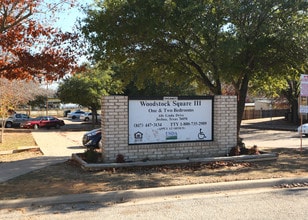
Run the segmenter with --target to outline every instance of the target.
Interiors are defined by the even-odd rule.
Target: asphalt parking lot
[[[302,144],[304,148],[308,146],[308,138],[304,136],[301,139],[298,133],[294,131],[287,131],[271,130],[249,129],[244,129],[242,128],[240,133],[240,137],[243,138],[243,142],[245,143],[246,147],[256,145],[260,147],[279,148],[300,148],[301,144],[301,140],[302,140]]]

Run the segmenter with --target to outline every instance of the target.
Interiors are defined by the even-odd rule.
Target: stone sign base
[[[176,160],[198,158],[216,157],[228,155],[229,149],[237,145],[237,101],[236,96],[214,96],[213,115],[213,141],[201,142],[190,142],[168,143],[150,144],[128,145],[128,132],[129,134],[128,125],[128,96],[102,96],[102,125],[102,150],[105,156],[105,162],[110,163],[115,162],[117,157],[120,155],[124,156],[125,161],[136,162],[145,161]]]

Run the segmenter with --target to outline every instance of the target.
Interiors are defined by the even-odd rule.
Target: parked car
[[[66,110],[63,112],[63,116],[66,117],[67,117],[68,113],[72,112],[70,111],[72,110]]]
[[[20,124],[25,121],[28,120],[29,120],[30,117],[26,114],[16,113],[12,115],[6,119],[5,123],[5,127],[8,128],[16,127],[20,127]],[[0,126],[2,125],[3,119],[0,119]]]
[[[306,124],[301,124],[303,125],[299,126],[297,130],[298,130],[298,133],[303,135],[308,136],[308,123],[304,123]]]
[[[101,141],[100,143],[101,137],[101,128],[98,128],[85,133],[82,138],[82,142],[85,147],[89,148],[93,147],[94,148],[100,148],[101,146]]]
[[[25,128],[31,128],[35,129],[42,128],[49,128],[54,127],[58,129],[59,128],[65,125],[64,121],[52,116],[39,116],[39,117],[31,119],[31,120],[26,121],[22,123],[21,123],[20,127]]]
[[[87,121],[92,120],[92,113],[90,112],[83,114],[80,115],[80,119],[84,121]],[[100,120],[101,118],[101,117],[98,113],[97,115],[97,120]]]
[[[80,110],[76,110],[78,111],[71,112],[67,114],[67,117],[73,119],[79,119],[80,117],[80,115],[87,113],[85,112]]]

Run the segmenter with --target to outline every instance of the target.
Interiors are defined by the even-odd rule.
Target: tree
[[[298,99],[300,92],[300,74],[304,74],[304,70],[300,68],[294,69],[296,68],[291,68],[287,70],[287,74],[275,75],[269,75],[263,74],[261,78],[257,76],[251,80],[250,87],[249,86],[250,93],[254,95],[254,96],[271,98],[272,99],[279,99],[283,98],[287,99],[290,106],[290,112],[291,114],[289,120],[295,123],[299,123]]]
[[[46,113],[48,112],[47,109],[48,110],[47,106],[48,98],[50,98],[54,96],[55,95],[55,91],[46,89],[43,94],[41,94],[37,95],[34,99],[29,101],[27,104],[32,108],[33,108],[37,107],[42,108],[43,105],[46,109],[47,107]]]
[[[73,50],[73,47],[77,48],[78,35],[70,33],[63,33],[53,28],[50,23],[46,24],[39,20],[40,16],[47,12],[52,13],[60,9],[59,5],[66,3],[72,4],[75,0],[59,0],[52,3],[42,0],[0,0],[0,77],[4,77],[10,79],[26,79],[44,76],[48,80],[52,80],[57,79],[72,71],[77,67],[76,62],[78,54],[78,50]]]
[[[296,123],[299,121],[299,111],[298,107],[299,103],[298,102],[298,98],[300,93],[299,82],[300,81],[298,76],[291,74],[290,75],[290,76],[286,78],[285,79],[286,84],[285,88],[281,89],[281,93],[288,101],[291,107],[290,111],[291,113],[291,117],[289,120]]]
[[[206,88],[209,93],[216,95],[222,95],[222,84],[228,84],[233,86],[234,95],[238,96],[238,135],[244,109],[246,97],[250,80],[257,74],[262,77],[262,73],[273,74],[287,74],[285,70],[299,63],[307,63],[307,26],[305,20],[307,16],[307,2],[303,0],[289,2],[280,0],[260,1],[255,0],[193,1],[180,0],[176,1],[154,0],[117,1],[107,0],[103,2],[99,1],[94,9],[89,8],[82,29],[83,33],[90,42],[94,61],[116,62],[123,65],[122,78],[131,80],[131,76],[138,75],[138,80],[146,82],[147,76],[153,77],[158,81],[183,81],[198,82],[199,87]]]
[[[98,67],[94,68],[89,67],[86,71],[75,74],[74,76],[65,78],[59,85],[58,89],[57,94],[61,101],[65,103],[75,103],[88,108],[92,111],[92,115],[97,115],[97,111],[101,105],[101,98],[103,95],[114,94],[121,92],[121,86],[119,82],[114,82],[112,79],[112,71],[101,71]],[[94,116],[93,118],[93,124],[94,122]]]
[[[132,82],[128,85],[125,87],[124,94],[128,96],[139,97],[137,96],[148,97],[153,97],[172,96],[191,96],[196,95],[196,88],[188,82],[186,83],[179,84],[179,85],[172,82],[164,82],[156,83],[155,80],[150,80],[150,79],[145,83],[143,83],[142,87],[138,87]]]
[[[306,74],[308,65],[300,65],[302,66],[298,66],[298,68],[292,68],[288,69],[288,75],[282,78],[283,79],[285,83],[285,87],[283,87],[280,91],[281,95],[287,99],[290,105],[290,109],[291,117],[289,120],[295,123],[299,123],[299,105],[298,101],[300,96],[300,78],[301,74]]]
[[[258,78],[265,83],[268,78],[287,78],[289,74],[289,70],[303,64],[307,65],[307,48],[305,45],[307,42],[307,27],[305,23],[307,15],[307,1],[297,1],[293,2],[272,0],[264,2],[256,1],[234,1],[229,10],[231,26],[230,29],[233,36],[236,35],[236,44],[238,45],[234,50],[231,46],[229,63],[226,67],[225,70],[231,78],[231,81],[235,88],[238,99],[238,131],[240,124],[242,115],[244,110],[245,102],[249,84],[252,78]],[[236,73],[232,72],[237,69]]]
[[[145,78],[140,79],[140,75],[136,74],[132,74],[129,76],[129,80],[122,80],[122,75],[125,70],[126,66],[117,64],[116,63],[108,64],[101,62],[99,66],[100,69],[109,69],[113,72],[112,77],[113,81],[120,80],[123,90],[123,94],[128,96],[141,97],[139,96],[147,97],[151,97],[174,96],[191,96],[195,95],[201,92],[197,90],[197,85],[195,82],[187,81],[174,81],[157,79],[149,75],[144,74]]]
[[[2,143],[3,139],[3,135],[5,127],[5,123],[6,119],[10,114],[10,112],[15,110],[19,105],[27,104],[30,101],[34,99],[37,95],[42,94],[43,94],[43,90],[39,87],[39,84],[32,81],[18,80],[10,80],[2,78],[0,78],[0,111],[1,127],[0,143]]]

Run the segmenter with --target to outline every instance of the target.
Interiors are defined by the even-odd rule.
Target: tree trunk
[[[298,106],[298,102],[297,99],[293,99],[291,103],[290,102],[291,106],[291,121],[294,123],[298,123],[299,121],[299,116],[298,112],[299,112]]]
[[[294,123],[298,123],[299,121],[299,114],[298,97],[300,93],[299,88],[299,82],[295,80],[287,80],[288,86],[286,89],[282,90],[282,94],[286,97],[291,107],[290,106],[291,115],[289,121]]]
[[[243,115],[245,107],[246,99],[247,94],[248,90],[249,74],[247,73],[245,73],[243,77],[240,85],[241,85],[239,89],[238,95],[237,108],[237,140],[239,141],[240,128]]]
[[[91,108],[92,116],[92,127],[94,128],[96,123],[98,122],[97,117],[97,109],[95,108]]]
[[[3,123],[4,119],[1,124],[1,130],[0,139],[0,143],[3,143],[3,137],[4,133],[5,123]]]

